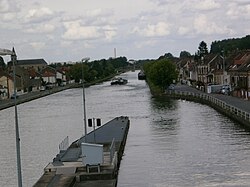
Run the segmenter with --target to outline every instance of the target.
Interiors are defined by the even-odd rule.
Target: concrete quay
[[[167,90],[164,95],[171,98],[182,99],[198,102],[210,106],[218,111],[223,114],[242,125],[243,125],[248,128],[250,128],[250,101],[235,97],[227,95],[206,93],[195,88],[185,85],[177,84],[179,85],[176,85],[174,90]]]
[[[66,146],[65,142],[67,142],[67,138],[59,145],[63,145],[59,152],[53,160],[53,162],[51,162],[44,168],[44,173],[34,186],[35,187],[46,187],[44,186],[55,187],[59,186],[62,187],[85,187],[89,186],[94,187],[117,187],[117,179],[120,162],[122,158],[126,142],[128,132],[130,124],[129,118],[125,116],[120,116],[122,117],[117,117],[110,121],[84,136],[74,142],[70,146]],[[82,148],[82,145],[90,145],[99,146],[103,147],[102,156],[102,162],[99,164],[89,165],[84,157],[87,157],[84,152],[84,148]],[[96,153],[91,156],[96,157]]]

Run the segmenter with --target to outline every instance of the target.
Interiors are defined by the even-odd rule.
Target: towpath
[[[233,106],[246,112],[250,113],[250,101],[242,99],[242,98],[235,97],[227,95],[219,94],[209,94],[207,95],[211,95],[216,98],[221,100],[229,105]],[[183,91],[197,93],[199,93],[208,94],[204,92],[190,86],[186,85],[177,84],[175,87],[175,90],[178,91]]]

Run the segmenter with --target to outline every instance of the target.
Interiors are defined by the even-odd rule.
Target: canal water
[[[129,116],[131,123],[123,158],[120,167],[118,181],[118,187],[164,187],[168,186],[179,187],[207,186],[211,187],[222,186],[250,186],[250,132],[241,127],[208,106],[182,100],[161,99],[153,98],[145,81],[136,79],[138,71],[121,74],[129,81],[127,85],[111,86],[109,81],[86,89],[87,118],[101,118],[103,123],[107,122],[117,116]],[[58,144],[68,135],[71,143],[83,134],[82,89],[71,89],[42,98],[18,106],[21,146],[23,185],[28,187],[33,185],[43,173],[44,167],[51,161],[58,152]],[[17,186],[16,157],[15,146],[14,107],[0,111],[0,186],[13,187]]]

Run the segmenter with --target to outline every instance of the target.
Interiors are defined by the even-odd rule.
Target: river
[[[171,186],[175,187],[212,186],[250,186],[250,132],[225,117],[208,106],[182,100],[158,99],[152,97],[144,80],[137,80],[138,71],[121,74],[129,81],[127,85],[117,86],[111,86],[109,81],[85,89],[86,96],[87,118],[101,118],[103,123],[107,122],[117,116],[129,116],[131,123],[123,158],[120,167],[118,181],[118,187],[160,187]],[[71,142],[83,135],[82,89],[71,89],[41,98],[18,106],[18,114],[20,130],[23,186],[32,186],[42,174],[45,166],[51,161],[58,152],[58,144],[68,135]],[[17,187],[16,155],[15,148],[14,107],[0,111],[0,186]]]

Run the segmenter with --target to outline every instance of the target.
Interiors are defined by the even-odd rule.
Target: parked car
[[[228,95],[229,95],[230,91],[230,89],[228,88],[222,88],[221,90],[221,94]]]
[[[222,89],[221,89],[220,93],[225,95],[229,95],[231,90],[229,85],[223,85]]]

